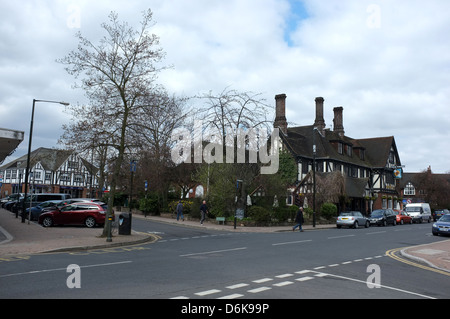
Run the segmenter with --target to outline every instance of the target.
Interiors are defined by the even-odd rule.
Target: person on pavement
[[[208,213],[208,208],[206,204],[206,200],[203,200],[203,202],[201,206],[200,205],[201,218],[200,223],[202,226],[204,221],[206,217],[206,216]]]
[[[303,232],[302,225],[304,221],[303,214],[303,207],[300,207],[298,211],[296,216],[295,221],[297,224],[294,226],[292,230],[295,231],[296,228],[299,227],[299,231],[302,232]]]
[[[183,209],[183,205],[181,199],[177,205],[176,209],[177,213],[177,221],[181,218],[183,222],[184,220]]]

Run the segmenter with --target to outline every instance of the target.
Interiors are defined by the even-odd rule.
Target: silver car
[[[359,212],[357,211],[345,211],[347,212],[342,212],[337,218],[336,224],[337,228],[341,228],[343,226],[357,228],[360,226],[365,226],[367,229],[370,225],[370,221]]]

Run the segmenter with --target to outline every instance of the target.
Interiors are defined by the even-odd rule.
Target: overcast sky
[[[218,93],[227,87],[240,91],[262,93],[267,102],[274,106],[276,94],[287,93],[287,120],[298,125],[313,125],[315,117],[315,97],[325,97],[324,116],[327,127],[331,129],[334,107],[344,106],[344,127],[347,136],[354,138],[394,136],[405,172],[419,172],[431,165],[434,173],[450,172],[450,0],[303,0],[112,0],[108,1],[30,0],[12,1],[0,0],[0,127],[25,131],[25,139],[11,159],[26,154],[32,104],[33,99],[64,101],[75,104],[84,102],[83,92],[71,88],[76,79],[67,74],[62,65],[55,62],[77,47],[78,42],[74,35],[78,31],[94,42],[105,34],[99,24],[107,21],[110,11],[118,12],[120,19],[138,27],[143,11],[149,8],[155,13],[153,32],[160,37],[162,47],[167,54],[164,63],[174,67],[162,73],[159,79],[171,93],[187,96],[210,91]],[[62,105],[39,103],[36,108],[32,147],[58,147],[57,140],[62,133],[61,125],[70,119]]]

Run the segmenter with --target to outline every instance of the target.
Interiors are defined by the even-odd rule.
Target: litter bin
[[[129,213],[121,213],[119,217],[119,235],[131,235],[131,225],[132,215]]]

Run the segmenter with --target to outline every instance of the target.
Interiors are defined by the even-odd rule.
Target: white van
[[[413,222],[420,222],[426,221],[430,223],[432,218],[431,213],[430,205],[427,203],[412,203],[406,205],[405,210],[413,219]]]

